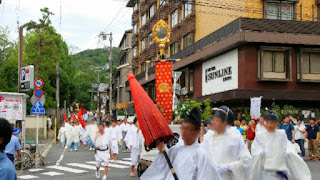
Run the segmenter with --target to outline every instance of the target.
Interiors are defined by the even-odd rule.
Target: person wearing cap
[[[202,144],[203,148],[207,150],[209,154],[212,159],[217,165],[217,169],[223,180],[252,180],[252,165],[251,167],[252,158],[246,145],[245,144],[242,136],[237,128],[232,126],[234,123],[234,114],[231,109],[226,106],[222,106],[218,108],[214,108],[215,112],[213,117],[212,122],[213,133],[206,137]]]
[[[198,139],[200,133],[201,119],[201,113],[199,108],[195,107],[195,108],[191,110],[190,114],[186,116],[181,125],[180,129],[182,138],[181,143],[176,144],[167,151],[168,155],[178,179],[183,180],[220,180],[221,178],[218,172],[214,163],[211,159],[209,155],[199,144]],[[168,165],[163,154],[164,146],[164,142],[158,142],[157,146],[159,153],[155,158],[155,159],[152,163],[142,175],[140,178],[142,180],[173,180],[174,178]]]
[[[107,179],[108,171],[108,167],[110,155],[109,153],[110,143],[111,143],[110,136],[104,131],[104,127],[105,128],[103,124],[99,124],[98,129],[98,131],[95,136],[94,141],[96,149],[95,157],[96,163],[96,177],[99,178],[100,178],[100,167],[102,162],[104,162],[104,175],[102,179],[102,180],[106,180]]]
[[[120,128],[117,127],[117,123],[116,121],[112,121],[112,125],[108,130],[111,140],[111,152],[114,159],[114,162],[117,162],[117,156],[119,152],[119,145],[122,138],[122,134]]]
[[[86,131],[84,135],[85,139],[87,139],[87,146],[89,147],[89,151],[95,150],[94,142],[96,133],[98,132],[98,126],[96,125],[96,121],[94,117],[91,122],[87,127],[86,125]]]
[[[62,124],[58,133],[58,138],[56,139],[60,140],[62,146],[65,146],[66,144],[66,132],[65,123],[62,123]]]
[[[131,152],[131,171],[130,175],[131,177],[135,177],[134,169],[140,159],[140,155],[142,151],[143,136],[141,131],[140,128],[137,118],[135,118],[133,125],[127,132],[125,137],[127,146],[130,148]]]
[[[13,131],[10,142],[6,145],[5,149],[4,153],[5,152],[10,160],[14,163],[14,156],[17,152],[18,158],[21,158],[21,146],[19,140],[16,136],[22,132],[19,129],[11,127]]]
[[[309,169],[307,165],[303,160],[297,153],[294,146],[287,138],[286,132],[282,129],[278,129],[278,116],[276,111],[270,110],[267,114],[265,118],[266,122],[265,126],[267,131],[261,131],[256,134],[256,137],[252,145],[253,167],[253,180],[282,180],[286,179],[295,180],[311,180],[311,174]]]

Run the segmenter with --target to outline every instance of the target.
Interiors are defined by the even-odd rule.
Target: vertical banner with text
[[[251,119],[256,119],[260,118],[261,114],[260,112],[261,106],[262,97],[253,97],[255,98],[250,98],[251,100],[251,104],[250,109]]]
[[[156,101],[157,105],[161,107],[161,111],[163,115],[167,121],[171,121],[173,120],[172,113],[172,62],[158,62],[155,67],[156,81]]]

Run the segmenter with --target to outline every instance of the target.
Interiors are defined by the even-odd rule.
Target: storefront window
[[[194,33],[191,33],[187,34],[185,37],[184,35],[183,42],[183,48],[185,48],[193,44],[194,42]]]
[[[187,68],[187,69],[182,70],[182,74],[179,79],[178,82],[181,86],[183,88],[187,88],[188,92],[189,94],[189,92],[193,92],[194,88],[193,83],[194,85],[193,80],[194,74],[194,70],[190,69]]]
[[[292,2],[277,1],[273,1],[271,2],[267,2],[266,5],[266,18],[268,19],[272,19],[289,20],[293,20],[294,18],[294,5],[296,5]]]

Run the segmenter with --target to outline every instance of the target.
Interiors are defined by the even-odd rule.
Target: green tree
[[[213,116],[212,113],[211,100],[210,99],[206,99],[205,101],[204,99],[204,109],[202,115],[202,120],[206,121],[207,120],[212,119]]]

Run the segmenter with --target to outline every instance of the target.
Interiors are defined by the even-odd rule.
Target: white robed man
[[[120,129],[121,128],[117,127],[117,123],[118,122],[114,121],[113,120],[112,125],[108,130],[107,132],[109,133],[111,140],[111,153],[113,157],[115,163],[116,161],[117,163],[117,156],[119,152],[119,145],[122,138],[122,134]]]
[[[127,122],[127,118],[126,117],[123,121],[123,122],[120,126],[122,133],[122,137],[126,137],[127,134],[130,128],[130,124]],[[122,151],[124,152],[128,151],[127,146],[125,141],[123,139],[122,146]]]
[[[216,163],[218,171],[222,178],[222,180],[252,180],[252,165],[251,167],[252,158],[245,143],[241,134],[235,127],[231,127],[231,124],[234,124],[234,114],[231,109],[226,106],[222,106],[219,108],[214,108],[215,112],[212,121],[212,125],[213,133],[212,133],[204,138],[204,142],[202,144],[203,148],[207,150],[215,163]]]
[[[79,144],[80,138],[80,127],[76,125],[74,121],[71,121],[72,126],[69,127],[67,133],[67,137],[69,137],[68,141],[69,145],[70,151],[78,151]]]
[[[97,127],[95,118],[93,118],[90,124],[86,126],[86,131],[85,136],[87,140],[87,146],[89,147],[89,151],[95,150],[94,142],[95,136],[98,131],[98,125]]]
[[[261,131],[266,131],[265,125],[265,121],[264,117],[260,117],[259,120],[259,122],[256,126],[255,134],[256,132],[256,134]]]
[[[142,133],[140,129],[139,123],[137,120],[137,118],[135,118],[133,123],[135,124],[131,127],[130,128],[126,134],[127,134],[125,138],[126,140],[127,146],[130,148],[131,152],[131,171],[130,175],[131,177],[135,177],[134,169],[140,159],[140,157],[142,150],[143,137]]]
[[[65,123],[62,123],[62,124],[58,133],[58,138],[56,139],[60,140],[62,146],[65,146],[66,144],[66,140],[67,142],[66,137],[66,130]]]
[[[168,156],[179,179],[184,180],[220,180],[221,178],[218,172],[214,163],[206,151],[202,149],[198,141],[199,133],[200,135],[201,118],[201,114],[200,110],[196,106],[184,120],[180,128],[181,130],[182,141],[178,143],[172,147],[168,150]],[[160,142],[156,144],[160,152],[155,158],[150,167],[144,172],[140,178],[142,180],[173,180],[174,178],[168,165],[163,154],[164,146],[164,142]]]
[[[66,150],[71,143],[70,142],[70,132],[69,134],[71,127],[72,129],[72,122],[71,121],[73,120],[69,119],[70,120],[66,123],[65,124],[65,129],[66,143],[65,148]]]
[[[96,150],[95,158],[96,162],[96,169],[97,169],[96,173],[96,177],[99,178],[100,178],[100,170],[101,164],[103,161],[104,165],[104,175],[102,179],[102,180],[106,180],[107,179],[108,171],[108,167],[110,155],[109,152],[110,144],[111,142],[110,137],[104,130],[105,126],[102,124],[100,124],[98,129],[100,130],[96,133],[96,135],[94,139]]]
[[[257,133],[254,141],[252,145],[253,167],[253,179],[264,180],[289,180],[311,180],[311,175],[310,171],[308,167],[301,157],[297,153],[293,144],[287,139],[287,135],[283,129],[278,129],[278,117],[277,113],[273,109],[267,113],[265,118],[266,122],[266,131],[262,131]]]

